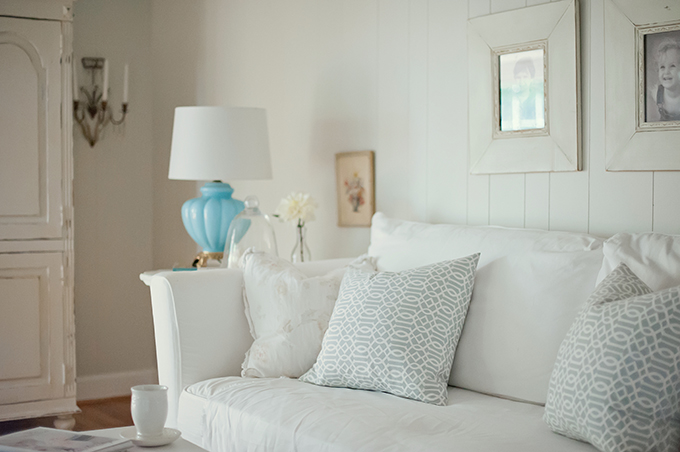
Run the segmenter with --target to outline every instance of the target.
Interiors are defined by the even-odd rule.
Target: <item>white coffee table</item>
[[[164,446],[154,447],[144,447],[134,446],[128,451],[141,452],[168,452],[172,451],[177,452],[206,452],[204,449],[180,437],[174,442]],[[81,432],[96,435],[114,438],[120,438],[120,431],[129,427],[123,427],[119,428],[96,430]]]

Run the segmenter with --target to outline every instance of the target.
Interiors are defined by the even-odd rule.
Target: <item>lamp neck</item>
[[[200,190],[203,196],[207,197],[222,198],[230,199],[234,190],[228,183],[224,183],[219,181],[215,181],[206,183]]]

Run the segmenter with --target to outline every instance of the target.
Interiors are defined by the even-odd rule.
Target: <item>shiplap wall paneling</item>
[[[605,171],[605,82],[605,70],[604,15],[603,0],[591,0],[581,7],[589,14],[589,42],[583,44],[591,54],[588,63],[590,85],[588,90],[589,132],[588,136],[590,152],[590,194],[589,231],[597,235],[608,236],[620,231],[648,231],[652,229],[652,200],[653,176],[651,172],[622,172],[614,173]]]
[[[588,140],[590,126],[588,120],[588,101],[590,86],[587,66],[581,66],[581,123],[580,127],[581,133],[581,166],[583,170],[578,172],[549,173],[550,210],[549,215],[549,226],[551,230],[558,230],[584,232],[588,231],[589,217],[589,167],[590,151]],[[586,1],[580,1],[580,29],[581,50],[589,46],[589,13]],[[580,64],[583,63],[584,54],[582,52]]]
[[[654,206],[653,229],[656,232],[676,234],[680,234],[680,203],[678,199],[680,192],[680,173],[676,172],[656,172],[654,175]]]
[[[585,170],[577,173],[550,173],[550,230],[582,232],[588,232],[588,174]]]
[[[487,175],[468,175],[467,206],[467,223],[474,225],[484,225],[489,223],[490,176]],[[468,0],[468,18],[472,18],[486,15],[491,13],[491,2],[482,0]],[[474,100],[468,99],[470,105]],[[467,170],[469,174],[469,159]],[[468,149],[465,154],[469,153]],[[467,82],[465,88],[467,90]]]
[[[453,2],[449,0],[430,0],[428,15],[428,108],[427,112],[428,162],[427,172],[428,178],[427,200],[428,206],[428,222],[465,224],[467,220],[468,165],[467,154],[467,71],[464,66],[467,59],[467,45],[456,45],[466,42],[467,10],[467,2],[461,1]]]
[[[500,174],[490,176],[490,182],[489,219],[491,224],[509,227],[524,227],[525,197],[525,174]]]
[[[550,229],[549,215],[550,215],[550,173],[530,173],[526,175],[525,184],[524,227],[529,228],[546,229]]]
[[[408,86],[409,126],[408,130],[409,164],[415,172],[415,194],[412,217],[420,221],[427,221],[427,187],[428,177],[427,172],[429,149],[427,139],[428,118],[427,111],[428,91],[427,87],[428,69],[428,0],[410,0],[408,4],[409,21],[408,36]]]
[[[378,152],[379,163],[376,167],[376,197],[380,204],[380,208],[402,218],[411,219],[415,217],[414,207],[420,191],[417,169],[410,165],[409,132],[410,125],[409,104],[409,79],[408,75],[409,57],[409,0],[386,0],[378,2],[379,13],[378,20]]]

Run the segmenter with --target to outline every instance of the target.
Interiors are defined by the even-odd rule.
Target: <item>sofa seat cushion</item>
[[[553,433],[542,420],[543,408],[535,405],[502,399],[466,390],[449,387],[448,405],[441,407],[417,402],[382,393],[311,385],[292,379],[257,379],[228,377],[204,381],[187,387],[181,396],[178,427],[186,438],[211,451],[240,451],[289,450],[322,452],[339,451],[410,451],[417,450],[463,452],[527,452],[596,451],[590,445]]]

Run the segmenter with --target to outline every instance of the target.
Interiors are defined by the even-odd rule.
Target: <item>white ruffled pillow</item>
[[[243,256],[240,263],[244,279],[244,297],[245,311],[254,341],[247,353],[242,368],[242,377],[299,377],[312,367],[321,349],[322,340],[327,328],[347,266],[334,270],[323,276],[308,277],[290,262],[267,253],[248,250]],[[348,265],[367,271],[375,271],[375,259],[366,255],[358,258]]]

